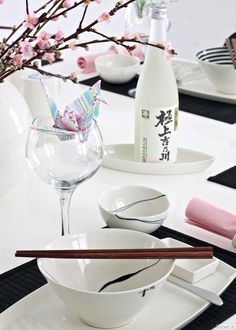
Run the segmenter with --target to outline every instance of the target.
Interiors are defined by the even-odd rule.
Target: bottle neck
[[[165,10],[159,8],[155,8],[154,10],[153,8],[152,14],[150,30],[149,42],[152,43],[165,43],[166,41],[167,28],[168,24],[168,20],[166,10]]]

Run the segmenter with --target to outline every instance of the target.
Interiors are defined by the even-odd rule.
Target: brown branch
[[[12,30],[12,26],[0,26],[0,29],[11,30]]]
[[[76,3],[72,6],[69,8],[64,9],[64,10],[57,14],[50,17],[51,20],[52,18],[52,20],[61,16],[64,16],[70,11],[82,4],[86,2],[86,0],[81,0],[80,2]]]
[[[36,71],[43,75],[54,77],[61,79],[65,81],[67,80],[71,80],[72,81],[70,76],[66,76],[59,74],[54,73],[46,71],[36,66],[32,65],[24,65],[23,67],[31,69]]]
[[[106,39],[101,40],[95,39],[96,40],[92,40],[88,42],[79,43],[75,44],[76,47],[85,48],[86,48],[87,45],[95,44],[104,43],[110,42],[110,40]],[[58,48],[58,51],[62,51],[70,48],[69,47],[68,45],[67,45],[65,45],[60,48]]]
[[[22,21],[11,33],[8,37],[5,38],[5,42],[9,42],[8,41],[23,25],[24,21]],[[51,2],[56,1],[54,0],[50,0],[47,2],[42,6],[38,8],[35,12],[36,13],[37,13],[42,10],[46,8]]]
[[[135,38],[127,39],[123,37],[119,39],[113,36],[113,37],[106,36],[106,35],[94,29],[90,29],[90,33],[91,32],[100,36],[112,42],[122,46],[129,50],[132,50],[133,46],[127,45],[126,46],[125,42],[131,42],[147,46],[151,46],[162,49],[163,50],[165,49],[165,45],[163,44],[157,43],[159,44],[153,44],[148,42],[144,42]],[[175,51],[172,49],[171,48],[171,53],[176,55]]]
[[[56,1],[54,0],[50,0],[47,2],[39,8],[33,12],[37,13],[42,10],[46,8],[51,2]],[[59,2],[60,0],[57,1]]]
[[[45,13],[44,19],[41,19],[38,23],[35,31],[33,35],[34,37],[42,28],[42,27],[46,25],[51,19],[50,15],[48,18],[48,14],[54,9],[54,10],[52,14],[52,16],[54,12],[55,13],[59,8],[60,10],[61,5],[63,0],[56,0],[53,4],[48,10],[47,13]]]
[[[29,7],[28,0],[24,0],[26,1],[26,14],[29,14]]]
[[[78,27],[75,32],[70,35],[66,38],[64,40],[65,42],[69,40],[74,39],[81,33],[85,32],[89,30],[95,25],[98,23],[98,19],[95,19],[95,20],[85,27],[86,28],[81,29]],[[122,4],[119,2],[116,3],[115,7],[111,10],[109,11],[109,15],[112,16],[119,10],[126,7],[131,3],[135,1],[136,0],[129,0]]]
[[[88,7],[88,5],[86,5],[84,9],[83,14],[81,20],[79,24],[79,29],[82,29],[82,25],[87,11]]]

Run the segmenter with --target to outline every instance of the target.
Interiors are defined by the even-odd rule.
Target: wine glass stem
[[[70,233],[70,232],[69,213],[71,200],[74,190],[75,189],[70,190],[60,190],[58,191],[60,199],[61,217],[62,232],[62,236]]]

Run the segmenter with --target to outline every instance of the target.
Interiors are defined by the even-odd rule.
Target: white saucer
[[[236,95],[221,93],[216,91],[213,86],[202,71],[202,75],[194,73],[190,74],[183,79],[183,84],[178,84],[178,90],[183,94],[195,96],[211,100],[219,101],[232,104],[236,104]],[[179,74],[185,72],[186,70],[193,69],[199,67],[200,70],[199,63],[192,61],[181,59],[176,58],[172,61],[175,74]]]
[[[83,330],[96,329],[87,325],[71,314],[47,284],[45,285],[6,310],[0,316],[0,329],[3,330],[18,329],[16,330],[52,329],[61,330],[65,329],[74,330]],[[133,330],[142,329],[155,330],[159,329],[164,330],[175,330],[180,329],[198,316],[209,306],[208,302],[173,284],[166,281],[156,297],[152,301],[147,308],[140,312],[134,321],[123,327],[115,328],[118,330]],[[197,283],[198,286],[212,291],[220,295],[235,278],[236,272],[234,268],[219,260],[216,271],[211,275],[206,277]]]
[[[105,156],[102,165],[109,168],[123,171],[142,174],[155,174],[159,175],[180,174],[185,174],[197,172],[201,172],[210,166],[214,160],[212,156],[203,153],[188,149],[180,148],[178,149],[177,162],[171,164],[167,163],[163,164],[159,163],[146,163],[138,162],[134,160],[134,144],[117,144],[115,145],[109,145],[105,146]]]

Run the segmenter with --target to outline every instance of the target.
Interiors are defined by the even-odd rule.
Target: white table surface
[[[103,191],[118,185],[146,185],[165,192],[169,197],[171,204],[171,208],[168,218],[163,225],[168,227],[234,252],[236,252],[232,245],[230,240],[197,227],[187,224],[184,216],[186,205],[191,198],[197,196],[228,211],[236,214],[235,190],[206,180],[209,176],[214,175],[236,164],[236,126],[190,114],[180,111],[179,116],[179,127],[178,132],[179,146],[207,153],[215,157],[214,163],[205,171],[200,173],[184,175],[145,175],[122,172],[101,167],[94,177],[79,186],[72,199],[70,216],[71,224],[71,233],[82,232],[102,227],[104,223],[99,213],[97,202],[99,196]],[[38,249],[42,248],[51,241],[59,237],[61,231],[59,201],[55,191],[51,187],[39,180],[32,170],[27,166],[24,176],[17,186],[5,195],[0,196],[0,217],[1,221],[0,244],[0,274],[28,260],[14,257],[16,249]],[[105,144],[122,143],[134,143],[134,99],[109,92],[102,91],[101,96],[106,99],[109,105],[101,104],[98,122],[102,133]],[[69,83],[62,83],[61,105],[87,87],[73,85]],[[236,325],[236,316],[233,321]]]

